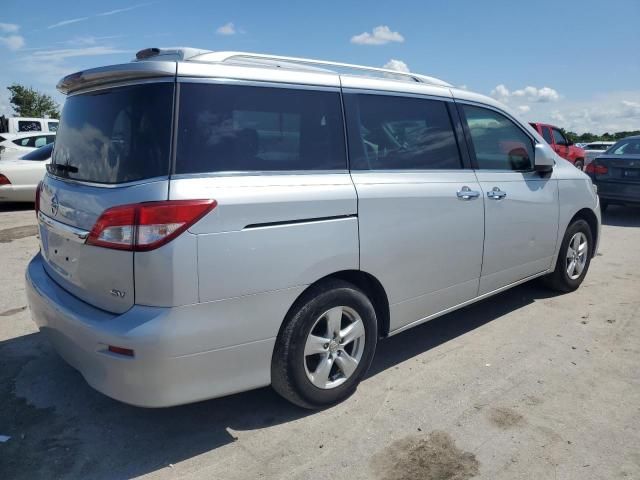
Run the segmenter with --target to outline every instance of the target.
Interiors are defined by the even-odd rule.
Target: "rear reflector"
[[[10,181],[5,175],[1,174],[0,175],[0,185],[10,185],[11,183]]]
[[[104,211],[93,227],[87,240],[88,244],[108,248],[132,251],[147,251],[155,249],[171,241],[217,206],[217,201],[210,199],[205,200],[182,200],[149,202],[117,206]]]
[[[110,345],[109,344],[108,349],[109,352],[121,355],[132,357],[134,356],[134,351],[131,349],[115,346]]]

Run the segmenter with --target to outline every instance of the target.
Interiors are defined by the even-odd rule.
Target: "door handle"
[[[498,200],[505,198],[507,195],[507,193],[503,191],[498,187],[494,187],[492,190],[487,192],[487,196],[491,199]]]
[[[477,198],[480,196],[480,192],[471,190],[468,186],[464,186],[460,189],[462,190],[457,191],[457,197],[462,200],[469,200]]]

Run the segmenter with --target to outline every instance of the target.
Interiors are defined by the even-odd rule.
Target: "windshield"
[[[632,139],[628,139],[622,140],[617,143],[610,148],[606,153],[612,155],[640,155],[640,138],[634,138]]]
[[[21,158],[24,160],[28,160],[41,161],[49,159],[51,156],[54,144],[55,143],[52,143],[36,149],[28,153]]]
[[[58,130],[52,162],[48,169],[53,174],[77,180],[110,184],[127,182],[168,175],[173,97],[173,83],[163,82],[115,88],[71,96],[65,102]]]

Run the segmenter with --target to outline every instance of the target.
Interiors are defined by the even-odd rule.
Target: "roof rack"
[[[139,51],[136,55],[136,60],[168,59],[172,58],[179,61],[188,61],[208,63],[222,63],[240,65],[258,66],[296,70],[307,70],[360,75],[376,75],[394,79],[448,87],[452,85],[438,78],[409,72],[402,72],[395,70],[344,63],[303,58],[231,51],[210,51],[188,48],[173,48],[167,49],[149,48]]]

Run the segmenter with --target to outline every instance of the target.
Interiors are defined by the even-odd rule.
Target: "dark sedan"
[[[597,186],[601,204],[601,210],[605,210],[609,204],[630,205],[640,205],[640,136],[633,136],[620,140],[592,161],[585,170],[590,176],[593,182]]]

